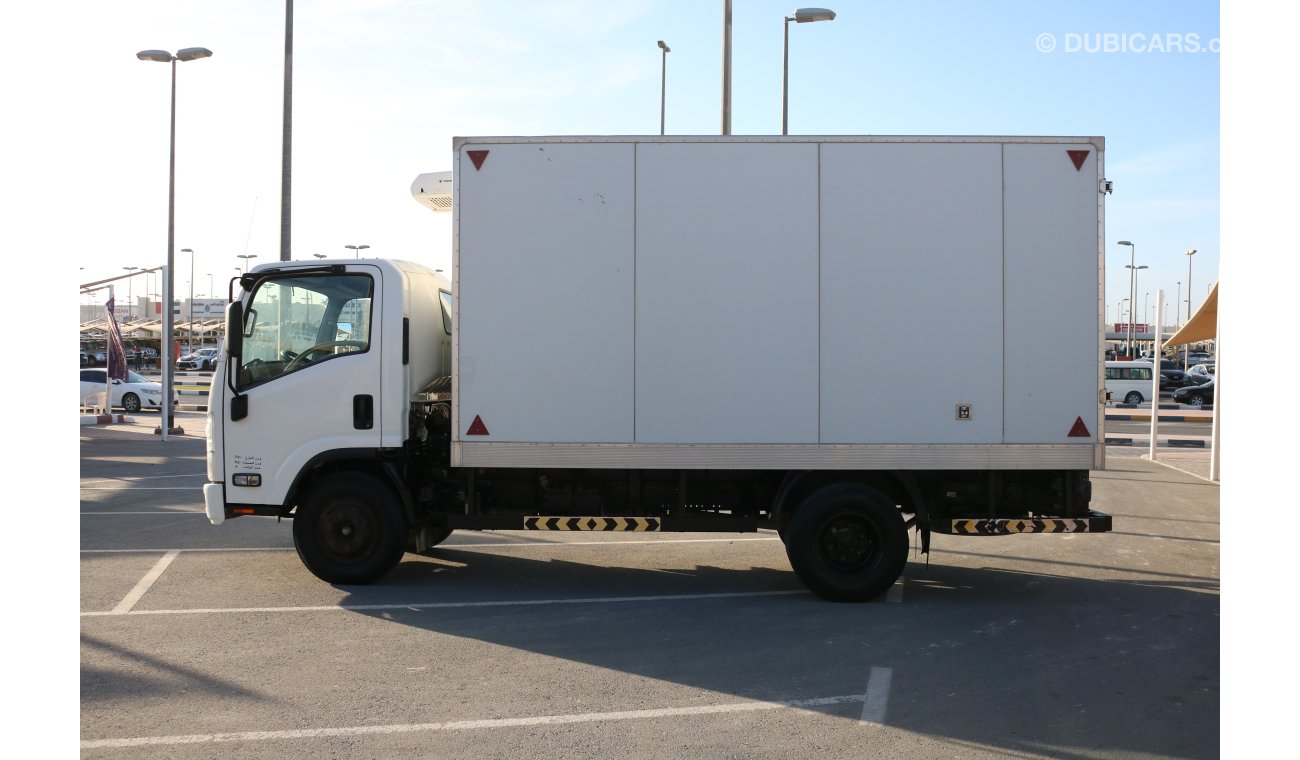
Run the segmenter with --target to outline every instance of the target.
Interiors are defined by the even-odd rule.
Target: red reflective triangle
[[[1085,424],[1081,417],[1077,417],[1076,421],[1066,437],[1091,437],[1091,434]]]
[[[466,435],[490,435],[490,434],[480,416],[476,415],[472,423],[468,429]]]
[[[488,155],[489,151],[485,150],[468,150],[467,154],[475,167],[476,171],[480,170]]]
[[[1081,170],[1084,163],[1090,154],[1090,150],[1066,150],[1077,171]]]

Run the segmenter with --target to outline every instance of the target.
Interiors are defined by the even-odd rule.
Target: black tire
[[[354,473],[341,473],[323,478],[315,484],[297,506],[293,527],[295,547],[304,565],[317,577],[329,583],[351,585],[368,584],[379,580],[395,567],[403,555],[407,531],[398,500],[385,483],[370,476]]]
[[[427,547],[423,550],[419,552],[415,552],[415,543],[416,539],[413,534],[408,542],[407,552],[421,554],[426,556],[437,546],[446,540],[452,533],[454,529],[448,528],[442,528],[424,527],[421,538],[427,543]]]
[[[1205,397],[1199,394],[1193,394],[1188,397],[1188,402],[1191,406],[1200,407],[1206,403]]]
[[[859,602],[875,598],[886,592],[900,576],[906,564],[908,547],[907,527],[896,506],[877,490],[861,484],[842,483],[823,487],[810,495],[796,508],[789,527],[786,545],[787,555],[796,574],[808,589],[826,599],[839,602]]]
[[[132,413],[139,412],[142,406],[139,397],[133,393],[125,393],[122,398],[120,406],[127,412]]]
[[[1125,403],[1132,404],[1138,404],[1143,402],[1143,397],[1138,391],[1130,391],[1125,397]]]

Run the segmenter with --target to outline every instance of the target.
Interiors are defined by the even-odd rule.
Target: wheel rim
[[[855,514],[839,514],[826,522],[818,537],[818,546],[822,557],[828,566],[838,571],[856,571],[874,563],[880,552],[880,544],[874,528],[870,522]]]
[[[378,530],[373,513],[368,509],[357,503],[334,504],[324,510],[317,525],[317,533],[320,545],[331,558],[345,561],[369,555],[377,538]]]
[[[122,405],[125,410],[129,412],[135,412],[140,410],[140,404],[138,398],[133,394],[127,394],[122,401]]]
[[[1194,396],[1189,399],[1190,404],[1193,406],[1202,406],[1204,403],[1204,399],[1199,396]]]
[[[1126,403],[1134,404],[1141,403],[1142,399],[1141,396],[1135,393],[1131,393],[1126,399]]]

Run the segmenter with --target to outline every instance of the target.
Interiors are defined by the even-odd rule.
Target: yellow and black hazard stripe
[[[661,518],[649,517],[597,517],[589,516],[573,517],[551,516],[532,516],[523,518],[523,529],[545,531],[617,531],[648,532],[661,530]]]
[[[1099,532],[1090,519],[1037,518],[1039,519],[966,519],[952,520],[949,532],[954,535],[1004,535],[1026,533],[1076,533]],[[1104,530],[1109,530],[1108,524]]]

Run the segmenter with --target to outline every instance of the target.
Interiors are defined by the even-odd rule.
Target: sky
[[[1105,202],[1106,322],[1116,322],[1135,260],[1138,318],[1153,314],[1157,290],[1186,299],[1190,248],[1193,309],[1225,267],[1236,275],[1221,294],[1221,353],[1259,360],[1282,346],[1273,330],[1293,315],[1295,185],[1292,102],[1294,12],[1226,5],[1200,0],[986,0],[982,2],[821,0],[838,14],[834,21],[790,26],[790,134],[1067,135],[1106,138],[1106,173],[1116,190]],[[255,264],[279,259],[285,7],[274,0],[139,0],[117,4],[73,0],[8,14],[0,36],[6,109],[0,206],[4,210],[11,317],[54,314],[60,330],[75,331],[72,302],[88,303],[74,286],[165,263],[167,243],[169,72],[163,64],[136,60],[137,50],[207,47],[213,57],[177,65],[175,242],[177,295],[221,293],[247,254]],[[450,169],[453,136],[657,134],[663,56],[655,41],[667,42],[665,130],[674,135],[720,134],[723,0],[298,0],[294,8],[292,256],[352,256],[346,245],[370,245],[367,254],[451,267],[451,223],[412,200],[409,186],[420,173]],[[1288,374],[1250,372],[1242,361],[1234,404],[1226,394],[1224,467],[1225,541],[1225,617],[1271,630],[1282,623],[1264,599],[1267,584],[1240,582],[1243,565],[1259,579],[1288,576],[1285,553],[1262,548],[1254,506],[1278,501],[1268,485],[1294,466],[1278,434],[1257,420],[1277,417],[1276,408],[1254,405],[1274,396]],[[793,5],[766,0],[733,0],[732,134],[779,134],[783,19]],[[1276,668],[1265,647],[1225,648],[1224,687],[1264,723],[1286,725],[1276,701],[1247,701],[1257,685],[1234,675]],[[21,418],[30,429],[50,429],[35,403]],[[74,462],[70,433],[51,446]],[[37,331],[37,350],[67,356]],[[1266,734],[1237,731],[1237,743]],[[5,397],[20,398],[12,375]]]
[[[406,258],[450,270],[451,223],[414,202],[409,187],[418,173],[451,169],[451,138],[458,135],[657,134],[664,59],[656,41],[667,43],[665,125],[668,134],[717,135],[721,130],[723,1],[299,0],[294,7],[293,52],[292,258],[355,256],[345,245],[369,245],[366,255]],[[789,121],[791,134],[1071,135],[1107,138],[1106,173],[1116,186],[1106,205],[1106,321],[1115,323],[1128,292],[1130,255],[1138,266],[1136,322],[1153,320],[1158,288],[1170,303],[1187,295],[1187,249],[1196,249],[1191,276],[1194,309],[1219,272],[1219,21],[1217,4],[1205,2],[868,2],[838,2],[835,21],[790,25]],[[59,66],[77,92],[76,153],[81,156],[78,222],[63,229],[63,246],[77,262],[79,284],[165,264],[167,233],[169,66],[135,59],[137,50],[207,47],[212,58],[177,64],[175,279],[178,296],[220,294],[241,264],[279,260],[285,6],[264,0],[142,0],[113,6],[82,3],[93,23],[76,32],[77,59]],[[783,18],[794,8],[770,0],[734,0],[732,28],[732,134],[780,134]],[[159,290],[157,278],[135,277],[130,295]]]

